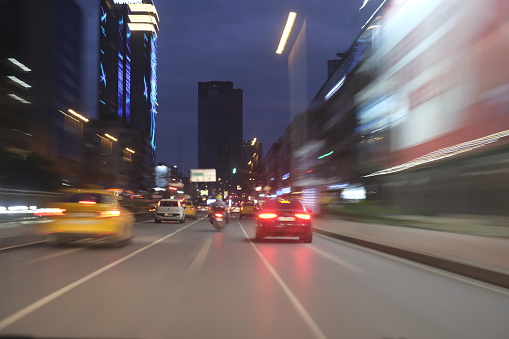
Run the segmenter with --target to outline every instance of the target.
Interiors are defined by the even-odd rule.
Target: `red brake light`
[[[223,215],[224,214],[218,213],[213,214],[217,217],[223,217]]]
[[[120,210],[110,210],[108,211],[100,211],[100,217],[113,217],[120,216],[121,212]]]
[[[277,214],[271,213],[263,213],[258,216],[262,219],[272,219],[277,217]]]
[[[311,216],[308,214],[295,214],[296,217],[300,219],[309,220],[311,219]]]

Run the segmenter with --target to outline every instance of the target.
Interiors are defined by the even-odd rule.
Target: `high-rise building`
[[[242,160],[240,165],[236,172],[237,172],[237,183],[238,187],[237,191],[241,191],[240,193],[246,198],[252,195],[254,187],[259,185],[261,181],[263,172],[263,145],[256,137],[252,140],[244,140],[242,147]]]
[[[82,105],[83,79],[82,54],[83,13],[74,0],[56,0],[40,1],[18,0],[16,1],[3,1],[0,15],[0,186],[33,189],[50,189],[80,183],[83,158],[82,143],[83,120],[77,119],[69,113],[69,109],[80,112]]]
[[[129,179],[130,184],[137,183],[136,189],[148,189],[153,187],[153,171],[155,159],[155,135],[157,108],[157,34],[159,17],[152,0],[101,0],[100,33],[99,88],[99,119],[103,124],[103,132],[107,133],[107,129],[115,125],[123,128],[123,135],[130,134],[129,139],[136,141],[136,145],[128,145],[135,148],[134,156],[131,161],[139,177]],[[121,162],[124,158],[117,157]]]
[[[226,191],[237,184],[232,181],[232,170],[240,165],[242,154],[243,130],[243,93],[241,89],[233,89],[233,82],[227,81],[198,82],[198,168],[216,168],[217,190]]]

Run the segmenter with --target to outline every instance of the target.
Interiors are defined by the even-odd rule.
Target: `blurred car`
[[[248,217],[254,217],[256,216],[258,212],[258,208],[253,201],[246,201],[242,203],[241,208],[240,206],[239,218]]]
[[[197,217],[197,213],[198,213],[197,209],[194,205],[192,201],[188,200],[185,200],[181,202],[181,205],[184,207],[185,215],[188,218],[195,219],[196,221]]]
[[[135,218],[131,212],[121,206],[118,199],[113,192],[96,189],[88,190],[74,190],[66,192],[67,197],[66,201],[54,204],[41,215],[51,218],[51,222],[46,223],[41,226],[41,233],[46,234],[48,243],[55,245],[67,242],[86,239],[118,245],[126,244],[133,238]]]
[[[255,231],[256,229],[256,240],[260,240],[268,236],[281,237],[298,237],[306,243],[311,243],[313,237],[310,211],[306,209],[300,200],[294,199],[273,199],[265,202],[259,212],[257,217]]]
[[[234,205],[236,206],[232,206],[231,209],[231,213],[240,213],[240,206],[238,205]]]
[[[206,203],[200,203],[197,208],[197,211],[200,212],[208,212],[209,210],[209,208]]]
[[[181,223],[185,223],[185,213],[184,208],[181,204],[180,200],[174,199],[161,199],[156,206],[156,210],[154,214],[156,224],[157,223],[161,223],[161,221],[177,221]]]

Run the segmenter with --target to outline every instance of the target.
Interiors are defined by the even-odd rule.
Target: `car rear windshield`
[[[280,199],[276,200],[270,200],[264,203],[263,205],[263,209],[278,210],[304,210],[304,206],[303,205],[300,201],[296,200],[291,200]]]
[[[178,206],[178,201],[160,201],[159,204],[159,206],[174,207],[178,207],[179,205]]]
[[[73,195],[69,198],[68,202],[74,203],[85,202],[91,202],[95,203],[110,204],[114,203],[114,199],[112,196],[104,194],[96,193],[79,193]]]

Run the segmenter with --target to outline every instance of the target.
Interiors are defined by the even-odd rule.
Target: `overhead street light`
[[[294,12],[290,12],[288,17],[287,22],[283,31],[279,45],[276,52],[277,54],[281,54],[284,50],[287,41],[289,37],[297,15],[298,14]]]

